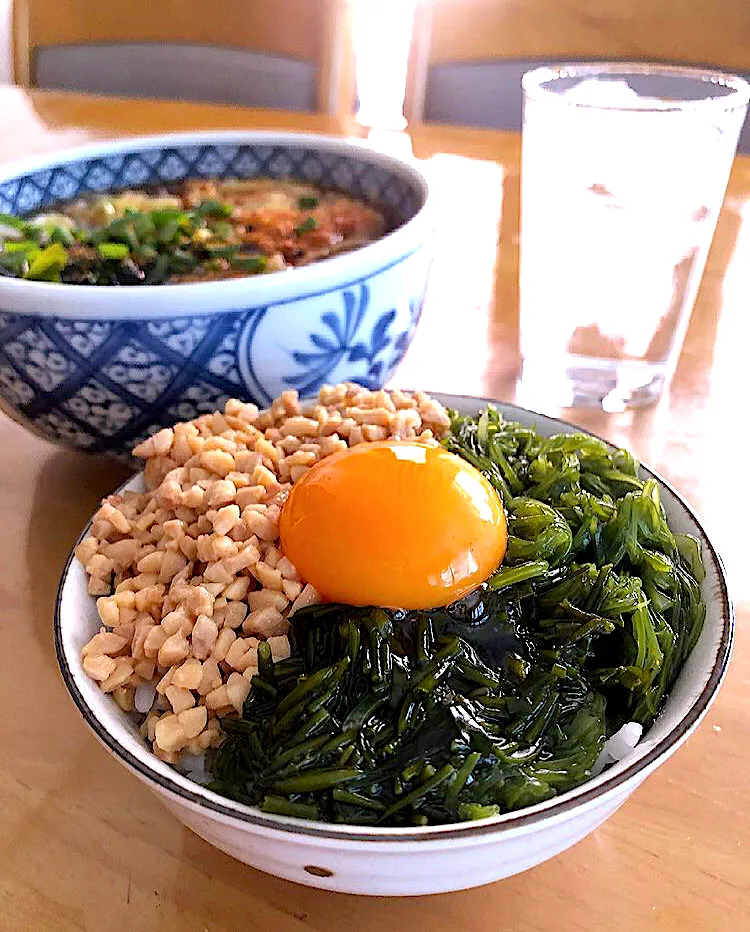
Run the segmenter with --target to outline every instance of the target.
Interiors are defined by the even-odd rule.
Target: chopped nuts
[[[154,677],[155,668],[155,664],[154,660],[149,660],[144,658],[135,662],[134,667],[134,671],[143,681],[148,682]]]
[[[233,630],[229,628],[223,628],[219,634],[212,651],[212,658],[218,662],[225,660],[230,647],[235,640],[236,636]]]
[[[243,631],[268,638],[277,635],[287,634],[290,622],[273,606],[268,606],[250,613],[243,623]]]
[[[190,740],[180,722],[177,715],[173,714],[168,714],[162,718],[156,723],[155,730],[155,742],[158,748],[163,751],[172,752],[180,750]]]
[[[234,706],[235,710],[240,714],[245,700],[251,689],[251,682],[239,673],[232,673],[229,677],[225,688],[229,702]]]
[[[197,690],[201,683],[203,676],[203,671],[201,662],[195,658],[190,658],[184,662],[181,666],[176,669],[172,678],[172,684],[185,689],[193,690]]]
[[[214,530],[216,534],[223,535],[228,533],[240,518],[240,508],[235,504],[224,505],[214,515],[209,517],[213,525]]]
[[[100,683],[100,688],[105,692],[111,692],[118,687],[122,686],[129,680],[133,673],[133,661],[131,658],[121,657],[115,661],[115,667],[106,679]]]
[[[226,606],[224,617],[224,626],[236,629],[242,624],[247,614],[247,605],[241,602],[231,602]]]
[[[282,591],[282,578],[281,574],[278,570],[271,567],[264,562],[260,561],[253,568],[252,572],[264,588],[278,591]]]
[[[252,612],[262,608],[271,607],[275,608],[280,612],[284,610],[288,605],[288,601],[286,597],[283,593],[266,589],[248,593],[247,598],[247,602]]]
[[[216,661],[211,657],[203,663],[202,670],[202,677],[201,682],[198,688],[198,692],[203,697],[219,686],[222,682],[221,672]]]
[[[92,678],[98,681],[105,681],[115,669],[116,665],[116,661],[108,656],[101,654],[90,654],[84,656],[83,663],[83,667],[86,673]]]
[[[91,577],[103,579],[113,572],[115,566],[113,560],[100,553],[96,553],[89,561],[86,565],[86,571]]]
[[[179,713],[177,717],[189,740],[195,737],[206,727],[207,719],[207,712],[205,707],[195,707]]]
[[[316,590],[311,585],[307,584],[293,603],[287,617],[290,617],[298,610],[309,605],[315,604],[320,601],[320,597]]]
[[[99,543],[96,538],[89,536],[80,543],[76,549],[75,554],[79,561],[85,566],[98,551]]]
[[[185,611],[184,607],[180,606],[179,608],[165,615],[161,622],[161,626],[168,636],[170,636],[182,630],[184,626],[188,621],[188,617]]]
[[[176,668],[177,667],[170,667],[161,679],[156,685],[156,691],[161,694],[165,694],[167,688],[171,685]]]
[[[240,601],[245,598],[249,587],[250,581],[249,577],[237,577],[224,591],[224,595],[227,599],[232,600]]]
[[[82,649],[82,654],[84,657],[88,655],[112,655],[117,653],[125,647],[128,642],[126,638],[112,632],[102,631],[90,640]]]
[[[202,453],[200,457],[200,464],[208,471],[221,477],[225,476],[235,468],[235,461],[233,456],[228,452],[221,450],[209,450]]]
[[[300,594],[303,588],[302,583],[296,580],[287,579],[283,579],[282,584],[282,590],[285,595],[290,601],[294,601]]]
[[[148,632],[143,643],[143,649],[145,657],[150,658],[156,657],[160,649],[167,639],[167,631],[160,626],[154,626]]]
[[[391,438],[436,443],[450,426],[444,407],[426,394],[367,390],[351,383],[322,386],[317,400],[309,405],[300,401],[295,390],[286,391],[261,413],[254,405],[231,399],[221,411],[158,431],[135,448],[134,454],[145,459],[145,492],[127,492],[104,499],[92,522],[91,533],[78,546],[75,553],[88,572],[88,592],[95,597],[102,627],[82,649],[84,670],[126,711],[133,710],[137,686],[154,684],[158,700],[140,728],[160,759],[174,764],[185,749],[198,754],[221,743],[220,716],[240,713],[258,668],[257,637],[267,639],[275,661],[289,656],[289,618],[300,608],[320,601],[319,595],[284,554],[279,542],[279,518],[290,488],[320,460],[357,443]]]
[[[120,708],[126,712],[131,712],[134,707],[134,689],[124,686],[119,686],[113,690],[113,697]]]
[[[161,667],[171,666],[184,660],[190,654],[190,645],[180,630],[167,638],[161,647],[158,652],[158,662]]]
[[[226,685],[222,685],[209,692],[205,697],[205,704],[206,708],[214,710],[222,709],[231,704]]]
[[[192,632],[192,648],[193,656],[200,660],[207,658],[213,649],[218,637],[218,628],[213,619],[205,615],[199,615]]]
[[[166,688],[165,693],[175,713],[178,713],[195,706],[195,698],[190,690],[171,684]]]

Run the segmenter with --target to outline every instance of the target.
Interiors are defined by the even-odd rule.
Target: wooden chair
[[[414,27],[406,107],[409,122],[453,123],[513,130],[521,129],[521,74],[541,64],[578,60],[636,60],[709,66],[746,75],[750,72],[750,4],[745,0],[612,0],[578,0],[574,3],[561,3],[557,0],[422,0]],[[741,146],[750,150],[750,126],[746,126]]]
[[[92,0],[15,0],[13,14],[15,82],[28,86],[69,89],[92,93],[191,100],[339,114],[352,106],[353,70],[347,38],[346,0],[124,0],[120,3],[99,3]]]

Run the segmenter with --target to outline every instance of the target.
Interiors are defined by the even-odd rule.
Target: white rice
[[[153,706],[156,696],[155,680],[151,682],[144,682],[137,687],[134,694],[134,705],[137,712],[145,714],[149,712]]]
[[[607,740],[594,765],[591,772],[592,777],[599,775],[602,771],[613,764],[623,760],[631,754],[642,737],[644,727],[636,722],[627,722]]]

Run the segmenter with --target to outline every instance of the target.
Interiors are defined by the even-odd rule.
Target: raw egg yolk
[[[361,444],[321,460],[293,486],[280,517],[281,548],[286,556],[294,563],[301,577],[329,601],[405,609],[427,609],[448,604],[468,594],[489,576],[501,562],[507,545],[507,526],[502,503],[488,480],[469,463],[444,449],[410,441],[387,441]]]

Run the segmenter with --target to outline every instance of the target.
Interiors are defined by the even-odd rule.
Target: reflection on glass
[[[702,71],[626,65],[596,65],[540,70],[538,83],[527,74],[523,137],[521,272],[521,343],[524,381],[564,405],[597,403],[605,411],[616,412],[657,399],[676,362],[714,231],[747,102],[747,86],[741,81],[714,81]]]

